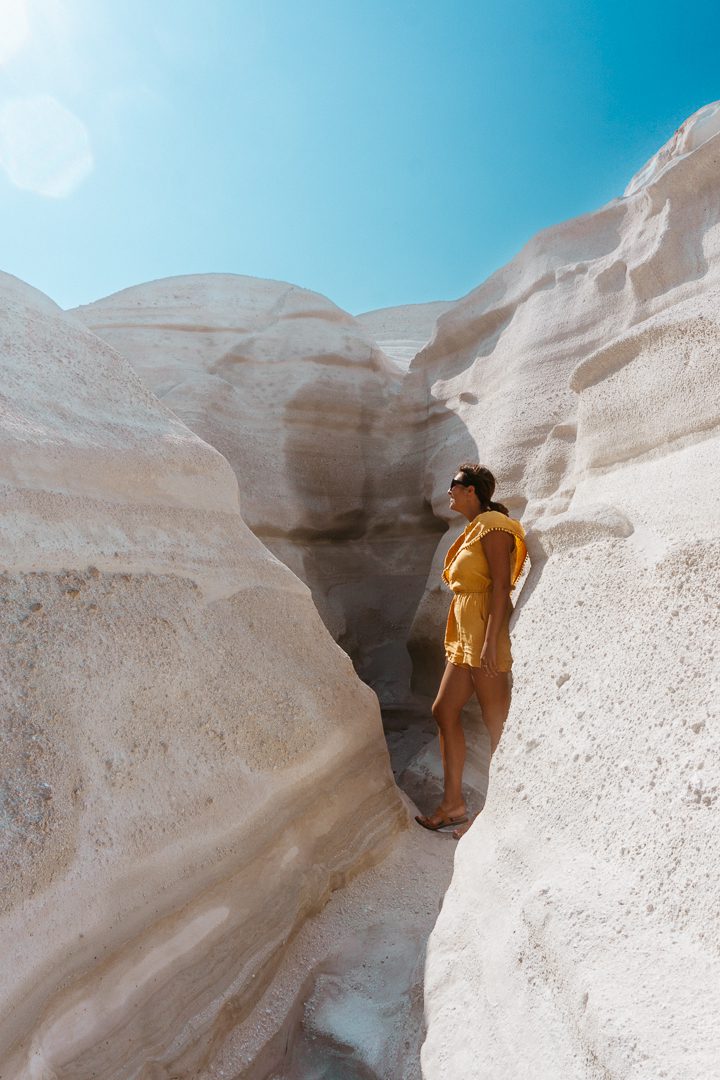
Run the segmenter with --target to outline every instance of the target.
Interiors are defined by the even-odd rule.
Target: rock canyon
[[[538,234],[511,262],[462,299],[349,315],[324,297],[290,284],[220,273],[147,282],[67,313],[17,278],[0,277],[3,714],[0,1078],[17,1080],[711,1080],[720,1063],[717,890],[720,867],[720,616],[720,103],[697,112],[606,207]],[[513,703],[488,784],[488,746],[478,706],[468,705],[468,799],[480,815],[460,842],[418,829],[411,815],[431,809],[442,777],[430,705],[444,664],[442,638],[450,595],[439,579],[444,555],[466,522],[448,509],[447,480],[465,460],[483,461],[498,478],[497,496],[526,527],[530,559],[513,596]]]

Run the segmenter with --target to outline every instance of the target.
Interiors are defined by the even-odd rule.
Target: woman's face
[[[474,488],[465,486],[465,477],[461,474],[456,474],[453,479],[449,488],[448,493],[450,497],[450,509],[463,513],[476,510],[477,504]]]

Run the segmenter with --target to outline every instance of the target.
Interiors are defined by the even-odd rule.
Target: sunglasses
[[[475,486],[475,482],[466,478],[461,478],[453,477],[448,490],[452,490],[453,486],[458,485],[466,487]]]

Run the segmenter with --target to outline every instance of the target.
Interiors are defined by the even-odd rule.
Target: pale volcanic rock
[[[407,819],[389,770],[376,699],[326,632],[305,586],[256,539],[239,516],[235,476],[225,460],[160,404],[119,355],[38,292],[5,275],[1,278],[2,522],[0,565],[2,571],[3,817],[2,964],[0,1054],[3,1078],[134,1077],[190,1059],[183,1075],[194,1076],[227,1012],[249,1016],[297,927],[339,884],[386,853]]]
[[[691,153],[720,132],[720,102],[713,102],[701,108],[684,122],[669,141],[659,150],[631,180],[624,191],[625,196],[634,194],[642,188],[651,185],[665,169],[672,165],[681,157]]]
[[[425,990],[428,1033],[421,1055],[425,1080],[518,1078],[538,1080],[708,1080],[720,1060],[720,935],[715,915],[720,867],[718,689],[720,626],[720,386],[717,373],[720,350],[720,194],[716,105],[698,113],[620,198],[597,212],[540,234],[504,268],[439,319],[435,339],[414,361],[424,372],[435,418],[428,462],[437,514],[446,514],[446,476],[461,458],[478,457],[497,472],[498,496],[527,527],[532,563],[513,622],[514,684],[510,717],[493,766],[487,806],[458,848],[453,879],[429,945]],[[431,634],[430,595],[416,618],[416,636]]]
[[[426,568],[441,529],[421,495],[421,464],[410,455],[416,402],[406,405],[402,372],[358,321],[321,295],[286,283],[236,275],[210,274],[166,279],[137,286],[77,309],[74,314],[124,356],[155,394],[197,434],[225,455],[238,477],[242,517],[255,534],[308,585],[325,624],[387,706],[405,710],[413,704],[409,694],[410,662],[403,644],[425,582]],[[403,462],[402,484],[386,483],[397,462]],[[428,314],[420,321],[430,329]]]
[[[527,528],[530,563],[515,594],[513,702],[482,814],[461,842],[425,964],[424,1080],[709,1080],[720,1058],[716,884],[720,869],[719,803],[720,403],[718,390],[720,225],[718,103],[698,112],[631,182],[623,199],[537,235],[514,260],[462,300],[347,316],[326,299],[281,283],[213,274],[141,285],[74,313],[119,350],[181,420],[230,457],[247,523],[311,588],[322,617],[382,695],[400,758],[412,757],[408,723],[437,688],[450,593],[439,584],[444,555],[465,521],[448,512],[447,482],[461,460],[481,460],[497,473],[499,498]],[[331,1069],[386,1080],[415,1080],[422,940],[446,874],[450,837],[405,833],[387,860],[304,924],[275,972],[287,936],[344,876],[376,857],[404,819],[390,792],[372,704],[312,614],[308,592],[242,526],[228,465],[151,396],[113,353],[36,293],[8,281],[8,303],[38,346],[26,351],[28,401],[12,360],[5,462],[9,514],[6,608],[14,668],[5,673],[17,788],[10,856],[22,912],[7,915],[14,1007],[6,1031],[33,1031],[34,1077],[107,1075],[107,1033],[128,1077],[153,1052],[146,1076],[303,1080]],[[468,781],[482,803],[488,751],[477,709],[469,708]],[[403,779],[418,795],[437,781],[436,749],[426,746],[410,760]],[[36,352],[52,363],[54,382],[32,368]],[[30,948],[16,928],[37,927]]]
[[[441,836],[416,828],[404,832],[383,862],[361,874],[341,890],[335,891],[319,914],[307,920],[289,947],[282,965],[252,1016],[229,1028],[227,1038],[210,1066],[193,1075],[193,1080],[272,1080],[307,1080],[311,1077],[420,1080],[420,1048],[423,1030],[423,976],[425,945],[451,877],[455,843],[449,835]]]
[[[396,362],[398,366],[406,369],[419,351],[432,339],[438,317],[452,307],[453,301],[437,301],[422,304],[413,304],[372,310],[356,316],[357,320],[382,349],[384,353]]]
[[[73,314],[125,356],[158,398],[227,458],[239,479],[243,518],[256,535],[271,537],[305,533],[337,537],[360,530],[357,519],[367,514],[361,498],[366,478],[363,440],[368,418],[380,401],[382,356],[349,315],[325,298],[289,284],[235,275],[212,274],[159,280],[135,286],[75,310]],[[334,471],[344,465],[344,485],[334,482]],[[314,430],[321,418],[325,426],[321,433]]]

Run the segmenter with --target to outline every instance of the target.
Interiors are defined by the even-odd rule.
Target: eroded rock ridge
[[[513,627],[514,699],[484,811],[457,849],[455,872],[427,951],[425,1078],[705,1079],[718,1061],[718,935],[713,916],[718,869],[718,556],[720,544],[718,352],[720,108],[713,104],[698,112],[607,207],[539,234],[505,267],[460,301],[348,316],[324,298],[287,284],[223,275],[171,279],[135,287],[66,315],[34,291],[7,278],[3,295],[14,326],[2,344],[6,363],[6,679],[14,797],[6,850],[14,873],[3,925],[15,947],[6,990],[10,1075],[49,1076],[212,1076],[230,1032],[243,1029],[298,923],[338,884],[395,844],[394,863],[407,878],[405,814],[391,783],[375,698],[355,676],[337,640],[379,695],[410,787],[438,773],[424,722],[442,665],[441,639],[448,598],[439,586],[441,559],[461,526],[447,512],[446,481],[461,459],[484,460],[499,478],[498,495],[527,528],[533,566],[519,593]],[[347,1047],[358,1000],[374,1016],[369,991],[342,999],[335,953],[312,986],[305,1027]],[[383,1044],[394,1080],[412,1078],[396,1042],[376,1041],[358,1032],[358,1075],[383,1076]],[[469,775],[481,796],[487,755],[477,714],[471,716]],[[417,969],[406,949],[393,962],[394,994],[417,993]],[[390,929],[372,924],[365,940],[383,945]],[[21,933],[30,924],[41,927],[29,949]],[[343,952],[359,970],[358,947]]]

